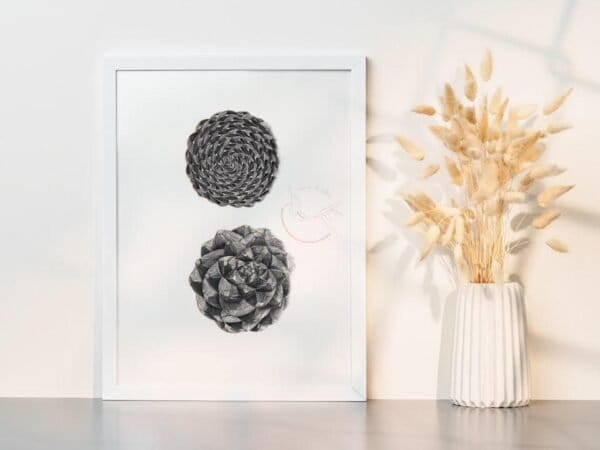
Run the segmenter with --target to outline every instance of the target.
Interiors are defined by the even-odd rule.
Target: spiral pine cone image
[[[215,114],[209,118],[201,121],[196,127],[196,131],[189,136],[186,154],[186,172],[194,188],[199,195],[220,206],[249,207],[262,200],[268,193],[277,174],[279,163],[276,141],[269,126],[262,120],[247,112],[222,111]]]
[[[203,314],[214,321],[224,331],[234,333],[245,331],[260,331],[277,321],[288,302],[290,287],[290,271],[288,263],[288,256],[281,241],[265,228],[255,229],[247,225],[231,230],[219,230],[214,238],[204,243],[201,249],[201,256],[197,261],[189,279],[192,288],[195,293],[198,307]]]

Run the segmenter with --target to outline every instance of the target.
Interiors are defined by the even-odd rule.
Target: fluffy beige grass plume
[[[513,104],[500,87],[491,88],[490,83],[494,66],[492,52],[486,51],[480,64],[478,77],[467,63],[464,67],[463,89],[456,89],[449,83],[444,83],[438,107],[427,104],[416,105],[412,110],[432,121],[427,127],[442,145],[446,154],[438,161],[430,161],[420,170],[419,177],[429,181],[443,165],[453,191],[449,205],[437,202],[424,192],[400,194],[413,212],[405,224],[422,234],[424,239],[420,254],[421,259],[428,257],[437,247],[445,251],[441,254],[449,257],[462,280],[477,283],[503,282],[505,261],[511,253],[511,246],[504,243],[523,241],[523,236],[512,236],[515,212],[536,211],[536,215],[531,222],[530,229],[542,231],[561,216],[559,208],[548,208],[574,187],[569,184],[540,185],[549,179],[563,174],[565,169],[540,160],[546,156],[546,139],[572,127],[561,121],[545,121],[564,104],[573,90],[568,89],[541,108],[533,104]],[[417,161],[425,160],[425,153],[419,146],[403,136],[397,136],[396,140],[409,157]],[[554,238],[546,241],[548,246],[558,252],[567,252],[567,245]],[[487,87],[493,93],[488,96]]]

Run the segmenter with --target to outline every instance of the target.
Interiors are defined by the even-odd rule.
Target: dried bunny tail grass
[[[502,90],[501,88],[497,88],[493,95],[491,100],[490,102],[489,109],[492,114],[497,115],[499,114],[501,106],[503,102],[502,97]]]
[[[499,190],[502,190],[507,184],[512,184],[512,180],[517,169],[513,165],[501,164],[500,162],[499,166]]]
[[[482,172],[479,181],[479,188],[477,193],[475,194],[476,200],[482,201],[488,198],[495,193],[499,186],[499,177],[498,164],[493,160],[487,160],[483,165]]]
[[[452,113],[450,112],[446,106],[445,101],[443,96],[439,96],[439,101],[441,108],[440,114],[443,121],[447,122],[452,117]]]
[[[452,239],[454,235],[455,226],[456,222],[456,218],[454,217],[452,218],[451,218],[445,230],[440,239],[440,243],[443,247],[444,246],[448,245]]]
[[[544,143],[539,142],[525,150],[521,155],[519,161],[519,167],[521,168],[537,161],[538,161],[542,154],[545,149]]]
[[[481,158],[482,156],[482,152],[480,148],[476,147],[468,147],[464,152],[469,158],[474,159],[476,160]]]
[[[501,104],[497,113],[496,112],[496,116],[500,119],[503,117],[508,107],[509,102],[509,98],[505,98],[505,99]]]
[[[517,152],[520,153],[524,151],[535,144],[541,136],[540,131],[531,131],[520,138],[514,141],[512,145],[513,149]]]
[[[424,213],[422,212],[417,212],[407,219],[406,224],[408,226],[414,226],[424,221],[425,217],[426,217]]]
[[[493,60],[491,52],[487,49],[482,60],[480,67],[480,72],[481,78],[485,81],[489,81],[491,77],[493,70]]]
[[[444,143],[444,145],[454,152],[459,151],[460,135],[450,129],[440,125],[432,125],[428,128],[434,136]]]
[[[468,160],[462,162],[461,171],[463,175],[464,183],[467,196],[470,199],[472,199],[477,191],[479,182],[478,178],[475,176],[473,168],[473,163]]]
[[[542,135],[540,131],[531,131],[522,137],[515,140],[511,144],[504,160],[508,164],[518,166],[522,158],[524,153],[536,144]]]
[[[556,209],[552,209],[545,212],[539,215],[532,221],[532,225],[537,229],[542,229],[546,227],[555,220],[561,215],[560,211]]]
[[[508,135],[512,138],[516,139],[522,137],[524,137],[527,133],[527,132],[526,128],[522,127],[521,126],[517,124],[517,125],[508,130]]]
[[[549,115],[556,111],[556,110],[560,108],[567,98],[572,92],[573,88],[569,88],[564,92],[557,97],[546,105],[543,109],[544,115]]]
[[[493,279],[497,283],[503,283],[505,278],[504,268],[502,262],[503,261],[494,260],[492,264],[492,269]]]
[[[466,120],[471,124],[476,124],[476,118],[475,111],[473,107],[466,107],[463,113]]]
[[[428,128],[436,137],[444,142],[449,131],[446,127],[438,125],[432,125]]]
[[[542,208],[531,222],[532,228],[543,229],[560,217],[560,211],[551,207],[553,202],[574,187],[569,185],[546,187],[531,193],[530,189],[537,181],[565,172],[555,165],[538,163],[545,149],[544,140],[550,136],[568,129],[570,125],[550,119],[540,120],[557,110],[570,94],[570,89],[542,108],[531,105],[514,105],[499,87],[488,100],[482,88],[483,83],[490,80],[494,66],[491,52],[486,51],[479,69],[479,79],[468,64],[464,66],[462,91],[455,91],[450,84],[444,84],[440,96],[440,106],[416,105],[412,111],[419,114],[439,117],[439,124],[431,125],[430,130],[450,152],[440,164],[425,164],[418,175],[421,179],[427,179],[440,171],[440,166],[444,165],[451,182],[460,188],[460,201],[452,199],[447,206],[438,205],[423,192],[402,196],[412,210],[406,224],[424,236],[419,258],[424,259],[438,246],[452,251],[454,263],[461,280],[477,283],[503,282],[505,258],[514,251],[512,244],[508,247],[504,244],[512,222],[508,216],[512,204],[533,204]],[[396,140],[413,159],[423,160],[426,154],[403,136]],[[546,243],[557,251],[566,251],[566,246],[558,241],[550,240]]]
[[[495,197],[487,200],[484,205],[484,211],[486,215],[491,216],[498,216],[502,214],[504,207],[504,203],[501,197]]]
[[[464,283],[468,282],[470,278],[470,274],[469,267],[464,257],[461,245],[455,245],[453,249],[453,256],[454,262],[456,266],[459,278]]]
[[[454,184],[458,186],[462,186],[464,182],[464,178],[461,171],[455,162],[449,157],[445,157],[446,168],[452,182]]]
[[[454,152],[459,153],[461,150],[461,135],[454,131],[450,130],[446,133],[446,134],[444,142],[447,147]]]
[[[561,241],[560,240],[551,238],[546,241],[546,243],[549,247],[555,251],[562,253],[566,253],[568,252],[568,248],[566,244],[565,244]]]
[[[477,95],[477,83],[471,69],[468,65],[465,65],[465,75],[464,94],[470,101],[474,101]]]
[[[523,105],[516,106],[512,108],[510,114],[514,114],[517,120],[523,120],[528,118],[532,116],[537,110],[537,106],[533,104]]]
[[[422,192],[419,192],[414,194],[408,194],[400,193],[404,200],[413,211],[418,212],[422,212],[426,213],[435,209],[437,204],[426,194]]]
[[[437,173],[440,167],[438,164],[433,164],[428,166],[427,166],[421,174],[420,177],[422,179],[426,179],[432,176],[436,173]]]
[[[505,126],[505,130],[508,137],[514,137],[516,133],[517,133],[519,129],[519,125],[517,117],[515,113],[509,111]]]
[[[430,226],[426,232],[425,237],[425,241],[423,246],[421,250],[420,260],[422,261],[428,255],[435,244],[437,242],[440,235],[440,228],[435,224]]]
[[[482,147],[482,142],[477,133],[476,129],[472,130],[470,130],[464,135],[463,140],[463,144],[468,147],[475,147],[479,148]]]
[[[432,116],[436,114],[436,110],[435,107],[428,105],[416,105],[412,110],[412,112],[425,115]]]
[[[484,97],[481,103],[478,124],[479,136],[484,143],[488,137],[488,126],[489,124],[487,106],[487,98]]]
[[[530,169],[521,180],[520,184],[522,189],[526,189],[534,182],[541,179],[562,174],[565,170],[553,164],[545,164],[536,166]]]
[[[491,153],[496,153],[501,154],[505,152],[508,148],[508,147],[506,143],[503,139],[498,139],[493,147],[490,147],[488,151]]]
[[[526,194],[522,192],[518,191],[508,191],[503,193],[503,198],[506,203],[520,203],[524,202],[526,198]]]
[[[503,136],[502,133],[502,129],[503,125],[501,119],[500,120],[497,116],[492,119],[492,120],[489,126],[489,130],[488,135],[490,141],[496,141],[500,140]]]
[[[419,161],[424,159],[424,154],[421,149],[417,147],[417,146],[407,139],[401,136],[396,136],[396,140],[409,156],[414,159]]]
[[[569,129],[572,128],[572,125],[567,123],[559,122],[549,124],[546,128],[546,132],[550,134],[556,134]]]
[[[443,206],[438,208],[441,212],[450,218],[459,215],[461,212],[460,208],[456,207],[458,206],[453,206],[449,207],[447,206],[443,207]]]
[[[537,180],[551,176],[561,175],[566,170],[555,165],[553,164],[547,164],[545,165],[540,165],[533,168],[529,171],[529,175],[532,179]]]
[[[458,215],[455,219],[455,222],[454,239],[458,244],[462,244],[464,242],[465,238],[465,222],[463,216]]]
[[[452,87],[449,83],[446,83],[444,87],[444,93],[442,101],[443,106],[444,110],[444,115],[450,119],[458,110],[458,103],[454,91]]]
[[[437,125],[430,126],[430,131],[439,139],[440,139],[445,146],[449,149],[454,152],[460,152],[460,145],[461,141],[459,136],[451,130],[445,127]]]
[[[468,220],[474,220],[476,215],[475,216],[475,212],[472,209],[467,207],[463,207],[461,210],[461,213],[464,218]]]
[[[460,115],[455,115],[450,121],[450,129],[451,133],[457,137],[457,138],[462,137],[465,133],[469,131],[468,124]]]
[[[552,202],[559,197],[572,189],[575,185],[562,185],[558,186],[552,186],[547,188],[543,191],[537,196],[537,202],[540,207],[546,207]]]

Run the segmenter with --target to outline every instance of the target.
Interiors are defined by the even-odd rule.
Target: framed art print
[[[366,396],[365,331],[365,174],[365,62],[363,57],[347,56],[284,57],[108,58],[104,66],[104,151],[102,155],[102,185],[98,204],[101,227],[98,256],[99,296],[102,303],[102,395],[104,399],[297,400],[364,400]]]

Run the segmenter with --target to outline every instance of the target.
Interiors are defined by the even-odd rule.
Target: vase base
[[[506,401],[479,401],[467,400],[451,399],[451,401],[454,405],[466,407],[477,408],[509,408],[529,406],[530,399],[525,399]]]

